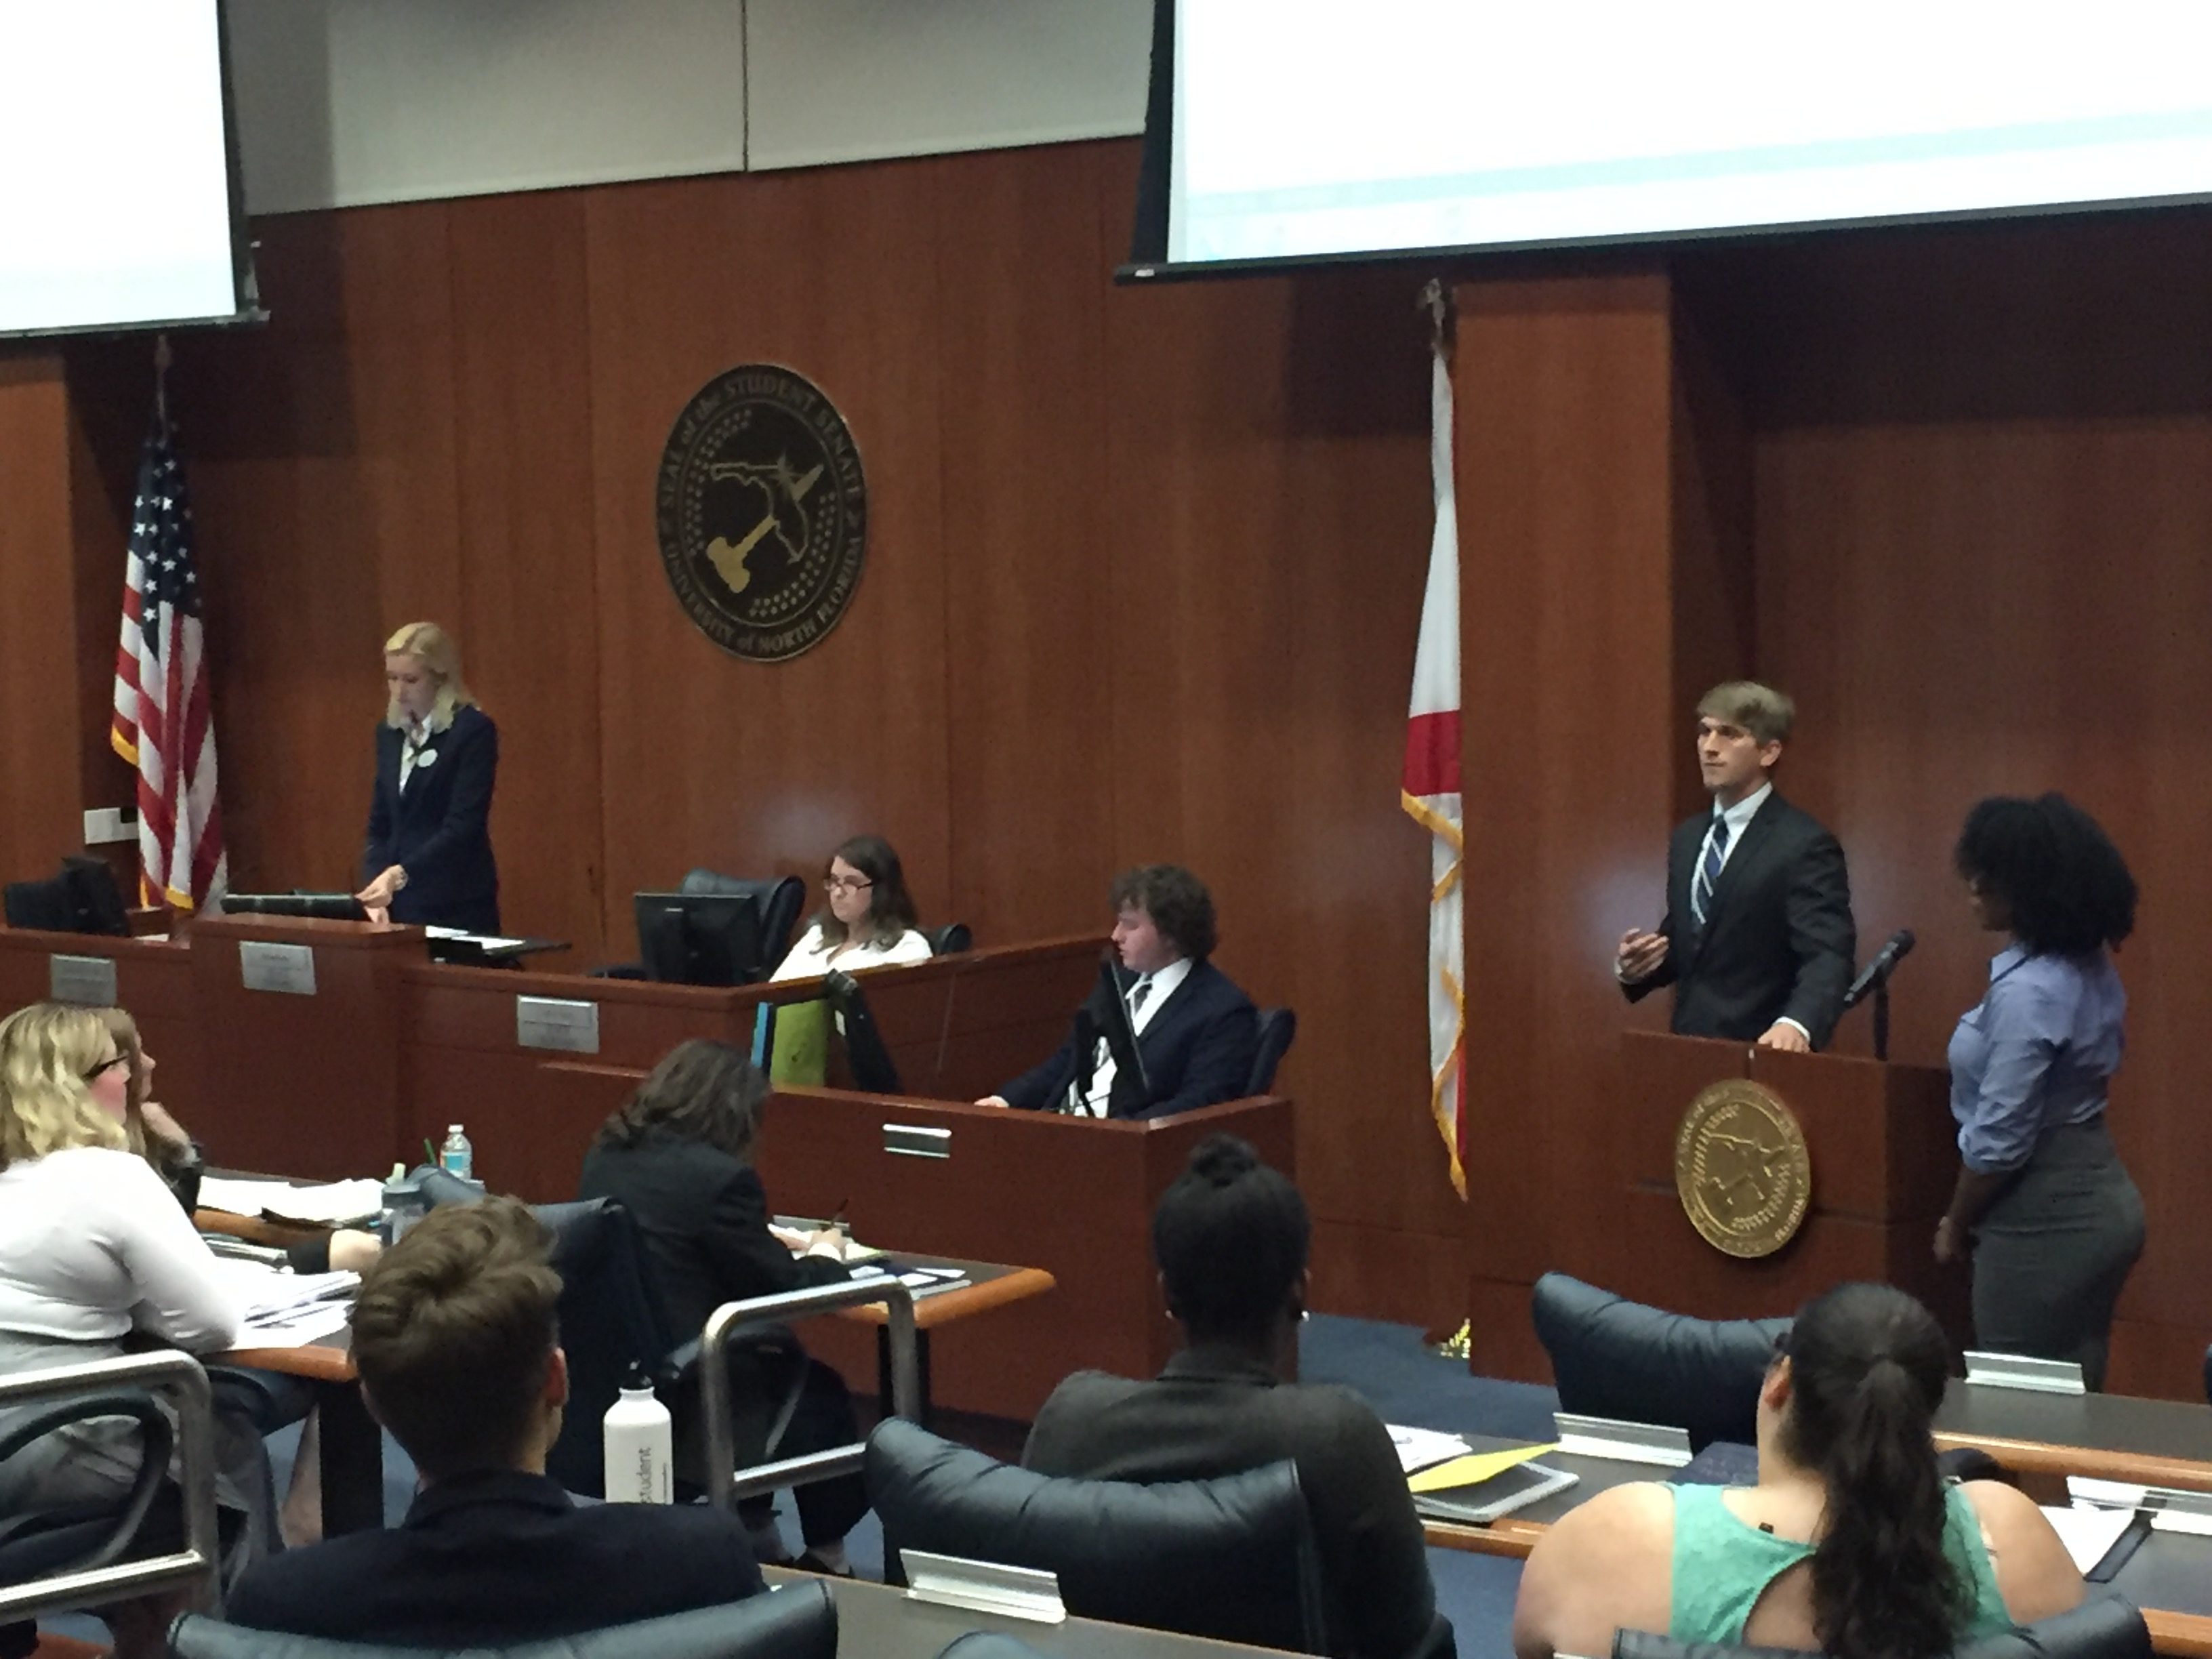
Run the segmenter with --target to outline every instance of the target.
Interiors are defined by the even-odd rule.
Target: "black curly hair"
[[[2031,952],[2079,956],[2122,943],[2134,928],[2138,886],[2118,851],[2093,817],[2057,793],[2048,793],[2033,799],[2003,796],[1984,799],[1970,809],[1954,853],[1959,875],[2001,899],[2009,911],[2011,929]]]
[[[1185,1170],[1160,1198],[1152,1220],[1152,1243],[1170,1312],[1187,1326],[1194,1340],[1261,1336],[1285,1306],[1308,1261],[1311,1222],[1303,1197],[1289,1178],[1261,1160],[1252,1146],[1234,1136],[1217,1133],[1200,1142],[1191,1153]]]

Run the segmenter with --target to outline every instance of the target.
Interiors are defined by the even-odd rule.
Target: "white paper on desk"
[[[276,1322],[247,1324],[237,1345],[242,1349],[304,1347],[345,1328],[349,1321],[352,1304],[349,1301],[316,1304],[299,1310]]]
[[[1389,1425],[1388,1428],[1404,1473],[1408,1474],[1468,1454],[1471,1449],[1461,1437],[1415,1426]]]
[[[277,1270],[251,1261],[217,1257],[216,1267],[244,1304],[249,1333],[264,1325],[281,1323],[304,1310],[335,1306],[343,1312],[349,1308],[361,1277],[349,1270],[313,1274],[297,1274]]]
[[[2078,1504],[2072,1507],[2043,1506],[2043,1511],[2064,1545],[2078,1571],[2087,1573],[2106,1555],[2135,1518],[2133,1510],[2123,1509],[2102,1509]]]
[[[204,1207],[250,1216],[262,1216],[317,1225],[338,1225],[376,1217],[382,1206],[382,1183],[368,1178],[312,1186],[294,1186],[284,1182],[203,1176],[198,1201]]]

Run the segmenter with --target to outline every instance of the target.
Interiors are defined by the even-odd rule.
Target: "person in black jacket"
[[[386,676],[390,698],[386,720],[378,731],[375,779],[362,863],[362,890],[356,896],[374,920],[448,927],[483,934],[499,933],[498,878],[488,827],[498,757],[497,728],[476,704],[461,678],[457,646],[435,623],[419,622],[399,628],[385,644]]]
[[[763,1186],[750,1160],[770,1083],[738,1048],[722,1042],[690,1038],[671,1049],[599,1132],[584,1160],[580,1196],[612,1198],[631,1213],[643,1242],[651,1280],[675,1331],[691,1335],[724,1303],[842,1281],[850,1276],[842,1260],[843,1239],[834,1227],[804,1235],[771,1227]],[[773,1455],[786,1458],[852,1443],[860,1437],[849,1397],[839,1373],[788,1346],[765,1352],[739,1345],[731,1349],[731,1376],[740,1455],[749,1462],[764,1453],[773,1416],[796,1381],[797,1407]],[[865,1488],[856,1474],[802,1486],[796,1494],[805,1552],[799,1565],[826,1571],[848,1573],[842,1539],[868,1509]],[[763,1560],[783,1558],[769,1502],[762,1498],[740,1507]],[[679,1475],[690,1427],[678,1413]]]
[[[1675,987],[1671,1028],[1676,1034],[1728,1038],[1798,1051],[1825,1047],[1853,975],[1856,941],[1844,856],[1834,836],[1773,790],[1771,778],[1794,723],[1794,705],[1784,694],[1753,682],[1732,682],[1714,688],[1699,703],[1696,751],[1712,806],[1677,826],[1668,846],[1665,916],[1656,931],[1631,930],[1618,947],[1614,972],[1632,1003],[1668,983]]]
[[[1109,896],[1117,917],[1111,934],[1118,969],[1110,958],[1093,994],[1079,1010],[1069,1035],[1052,1056],[975,1104],[1061,1110],[1079,1115],[1144,1118],[1162,1116],[1240,1097],[1246,1093],[1259,1044],[1257,1012],[1249,997],[1209,961],[1218,939],[1211,893],[1194,873],[1177,865],[1153,865],[1130,869],[1115,878]],[[1134,1030],[1136,1066],[1116,1064],[1109,1031],[1121,1021]],[[1112,1006],[1119,997],[1127,1013]]]
[[[1085,1370],[1065,1378],[1040,1410],[1023,1455],[1023,1466],[1048,1475],[1151,1483],[1210,1479],[1293,1460],[1311,1517],[1323,1589],[1328,1651],[1360,1659],[1398,1659],[1416,1649],[1449,1653],[1448,1626],[1425,1644],[1438,1619],[1420,1523],[1390,1433],[1371,1407],[1348,1387],[1292,1382],[1309,1286],[1310,1215],[1297,1187],[1236,1137],[1217,1133],[1200,1143],[1154,1209],[1152,1243],[1170,1315],[1182,1325],[1187,1343],[1156,1378],[1144,1382]]]
[[[226,1618],[253,1628],[384,1646],[451,1650],[504,1648],[740,1600],[764,1589],[738,1519],[711,1507],[613,1504],[579,1506],[544,1471],[545,1455],[558,1437],[568,1384],[554,1319],[562,1282],[549,1263],[550,1233],[521,1203],[496,1197],[437,1209],[380,1257],[366,1275],[352,1315],[353,1350],[366,1404],[415,1462],[424,1482],[399,1528],[364,1530],[270,1558],[248,1571],[227,1601]]]

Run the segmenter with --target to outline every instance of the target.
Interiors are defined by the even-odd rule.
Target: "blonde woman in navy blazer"
[[[437,624],[422,621],[401,627],[386,643],[385,661],[390,706],[377,734],[376,774],[361,868],[365,885],[356,896],[374,919],[456,927],[479,933],[499,933],[498,878],[488,828],[499,750],[496,727],[476,704],[461,678],[457,646]]]

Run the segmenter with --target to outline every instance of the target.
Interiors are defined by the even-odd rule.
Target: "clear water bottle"
[[[473,1148],[460,1123],[449,1126],[448,1133],[440,1151],[439,1165],[445,1172],[465,1179],[473,1179]]]
[[[671,1413],[658,1399],[641,1372],[635,1368],[603,1418],[604,1495],[607,1503],[672,1503],[672,1431]]]

